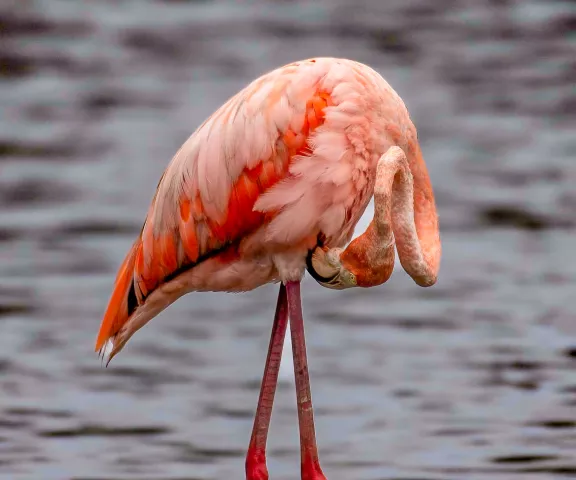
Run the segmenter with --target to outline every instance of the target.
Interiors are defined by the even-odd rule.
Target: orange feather
[[[177,230],[163,233],[160,237],[155,235],[152,228],[146,228],[142,231],[146,238],[139,238],[134,245],[120,268],[117,280],[97,338],[96,349],[102,348],[107,339],[115,335],[130,316],[128,301],[129,292],[134,278],[138,281],[133,290],[139,303],[144,301],[163,281],[182,266],[195,264],[201,256],[205,256],[227,244],[232,244],[272,219],[270,215],[253,210],[256,201],[261,194],[289,175],[288,170],[293,157],[305,154],[307,150],[307,140],[314,130],[324,122],[323,108],[332,103],[328,94],[318,92],[306,105],[305,121],[301,131],[295,132],[289,129],[283,133],[279,133],[284,149],[276,149],[271,158],[262,161],[252,169],[245,168],[232,186],[223,224],[206,217],[199,193],[192,200],[184,193],[179,202],[179,221]],[[198,222],[205,222],[211,234],[206,243],[207,250],[202,252],[196,228]],[[184,265],[178,263],[178,248],[180,244],[185,255]],[[278,154],[283,158],[282,151],[287,151],[286,161],[278,162],[274,161]],[[147,245],[145,253],[143,244]]]
[[[114,288],[99,331],[96,343],[96,350],[100,350],[108,338],[120,328],[128,319],[128,297],[129,289],[133,281],[136,253],[141,245],[139,238],[134,244],[130,250],[122,263],[116,278]]]

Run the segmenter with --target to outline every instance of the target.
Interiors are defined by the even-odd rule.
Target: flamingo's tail
[[[130,314],[134,307],[131,303],[131,294],[134,290],[133,286],[134,278],[136,255],[141,243],[139,238],[129,251],[122,264],[118,272],[111,297],[100,327],[95,346],[95,350],[106,356],[109,354],[108,350],[113,346],[112,339],[116,334],[129,319]]]

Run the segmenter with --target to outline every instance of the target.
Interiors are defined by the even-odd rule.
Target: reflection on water
[[[134,0],[86,2],[20,0],[0,9],[0,253],[0,477],[8,479],[207,479],[241,478],[276,296],[273,286],[243,295],[193,294],[181,300],[140,332],[110,368],[102,370],[91,348],[116,268],[139,228],[160,174],[179,145],[206,116],[248,81],[274,66],[316,55],[351,57],[376,67],[404,97],[416,122],[438,197],[445,255],[439,284],[430,290],[417,289],[400,270],[386,286],[368,291],[326,292],[307,279],[305,306],[318,434],[324,468],[331,480],[452,479],[539,479],[576,477],[576,356],[573,293],[576,281],[573,254],[576,197],[574,151],[574,8],[564,1],[365,1],[267,2]],[[293,387],[288,373],[282,376],[271,432],[269,468],[276,480],[298,477],[298,440]]]

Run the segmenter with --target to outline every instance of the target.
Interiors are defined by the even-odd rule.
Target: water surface
[[[355,58],[376,68],[404,97],[417,126],[438,200],[445,254],[439,283],[432,289],[419,289],[399,268],[387,285],[366,291],[329,292],[306,279],[304,306],[318,435],[324,471],[331,480],[538,480],[576,477],[576,348],[574,333],[576,165],[574,158],[575,9],[570,2],[450,0],[334,1],[112,1],[18,0],[0,8],[0,306],[0,477],[6,479],[215,480],[243,478],[244,453],[249,439],[276,298],[274,285],[243,295],[191,294],[178,302],[139,332],[109,368],[103,370],[91,350],[117,267],[139,229],[160,174],[178,147],[205,117],[250,80],[278,65],[317,55]],[[291,372],[285,364],[272,423],[269,468],[274,480],[299,479],[297,422]]]

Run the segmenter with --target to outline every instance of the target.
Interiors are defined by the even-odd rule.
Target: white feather
[[[113,339],[108,339],[105,344],[102,351],[102,357],[104,364],[108,363],[111,354],[114,348],[114,344],[112,340]]]

